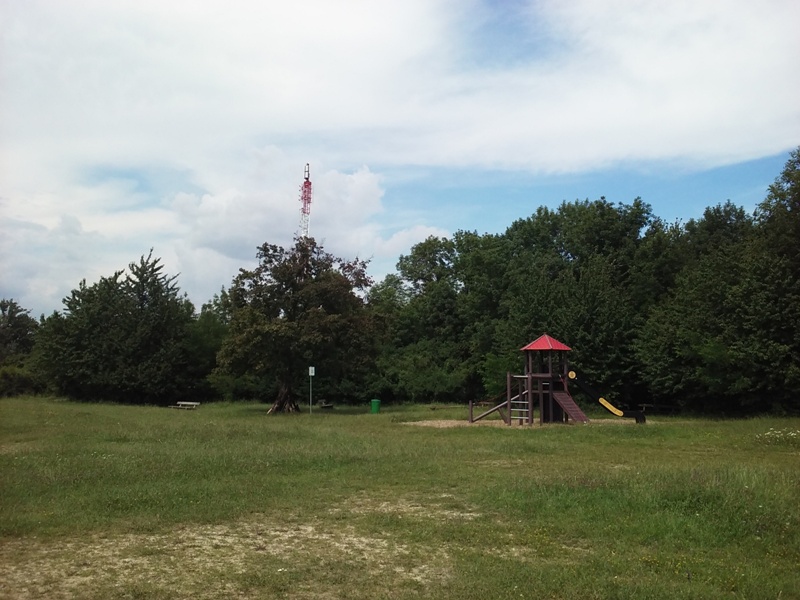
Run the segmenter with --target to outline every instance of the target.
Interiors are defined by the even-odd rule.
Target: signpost
[[[315,366],[309,366],[309,414],[312,414],[312,398],[313,382],[313,378],[315,375]]]

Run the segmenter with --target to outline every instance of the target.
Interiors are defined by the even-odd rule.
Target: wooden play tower
[[[580,422],[588,422],[588,419],[574,401],[568,390],[569,372],[567,354],[571,349],[559,341],[545,334],[521,349],[525,356],[525,372],[521,374],[507,373],[507,387],[505,401],[473,419],[473,406],[470,402],[470,422],[475,422],[498,410],[507,425],[515,423],[533,425],[535,408],[539,409],[539,423],[565,423],[570,419]]]

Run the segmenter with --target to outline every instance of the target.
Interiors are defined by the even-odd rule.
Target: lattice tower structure
[[[305,238],[309,237],[309,228],[310,214],[312,199],[312,184],[310,180],[310,168],[308,162],[305,167],[304,176],[304,180],[300,188],[300,199],[301,204],[300,215],[300,235]]]

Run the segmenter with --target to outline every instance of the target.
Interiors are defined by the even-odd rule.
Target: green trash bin
[[[380,409],[380,400],[378,399],[372,399],[371,402],[371,414],[375,414],[379,413]]]

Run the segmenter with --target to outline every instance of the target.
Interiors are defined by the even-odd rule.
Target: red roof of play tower
[[[572,349],[559,341],[546,334],[545,334],[521,349],[523,351],[545,351],[549,350],[568,351]]]

